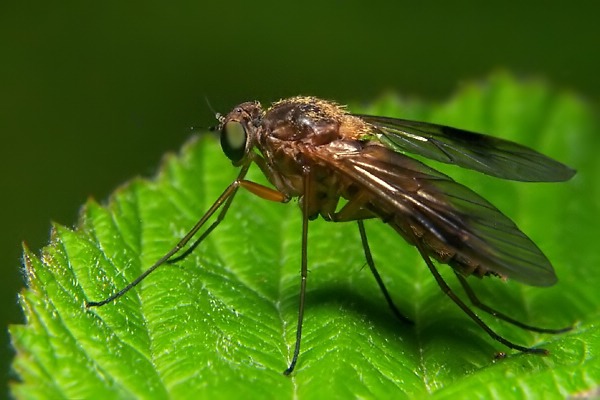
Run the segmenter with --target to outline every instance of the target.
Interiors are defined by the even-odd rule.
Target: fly
[[[225,217],[238,190],[242,188],[266,200],[284,203],[298,197],[302,214],[302,235],[299,309],[294,350],[290,364],[283,374],[288,375],[295,369],[300,351],[307,279],[308,221],[320,217],[333,222],[356,221],[367,263],[393,314],[403,322],[413,323],[396,308],[375,266],[371,253],[364,224],[365,219],[379,218],[417,249],[442,291],[495,340],[512,349],[527,353],[548,354],[546,349],[521,346],[508,340],[494,332],[453,292],[439,273],[432,260],[450,265],[472,304],[476,307],[522,329],[547,333],[562,333],[572,328],[554,329],[539,328],[522,323],[480,302],[466,280],[469,275],[510,278],[532,286],[552,286],[557,280],[553,268],[544,254],[512,221],[486,200],[449,177],[404,154],[413,153],[430,159],[471,169],[502,179],[532,182],[555,182],[568,180],[575,174],[574,170],[536,151],[510,141],[445,126],[386,117],[350,114],[341,105],[313,97],[295,97],[278,101],[265,111],[258,102],[243,102],[225,116],[217,115],[222,150],[234,165],[241,168],[239,174],[189,232],[167,253],[127,286],[102,301],[85,303],[87,308],[105,305],[125,294],[157,268],[178,254],[216,212],[216,218],[188,251],[209,235]],[[269,187],[244,179],[252,163],[257,165],[273,187]]]

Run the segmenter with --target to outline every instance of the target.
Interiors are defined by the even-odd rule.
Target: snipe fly
[[[434,265],[433,259],[452,267],[459,282],[474,306],[520,328],[538,332],[559,333],[571,329],[545,329],[524,324],[480,302],[466,280],[468,275],[507,277],[533,286],[549,286],[558,281],[550,263],[542,252],[512,221],[486,200],[449,177],[404,154],[413,153],[430,159],[471,169],[499,178],[532,182],[566,181],[576,174],[574,170],[527,147],[501,139],[445,126],[386,117],[350,114],[341,105],[313,97],[294,97],[277,102],[265,111],[258,102],[243,102],[225,116],[217,115],[222,150],[234,165],[241,168],[238,175],[190,231],[166,254],[126,287],[102,301],[86,303],[87,307],[101,306],[118,298],[134,287],[154,270],[178,254],[218,210],[216,218],[196,241],[195,245],[209,235],[224,218],[238,190],[242,188],[266,200],[285,203],[297,196],[302,213],[302,236],[299,310],[294,352],[285,376],[293,371],[299,357],[307,280],[308,221],[319,217],[335,222],[356,221],[367,263],[384,297],[395,316],[404,322],[411,323],[395,306],[373,262],[363,220],[377,217],[393,229],[418,251],[443,292],[494,339],[510,348],[529,353],[547,354],[547,350],[518,345],[495,333],[451,290]],[[245,179],[246,174],[254,162],[274,187],[268,187]]]

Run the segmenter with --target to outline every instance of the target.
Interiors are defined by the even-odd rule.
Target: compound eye
[[[245,128],[240,122],[234,121],[229,121],[223,126],[220,139],[223,152],[234,163],[241,161],[245,154],[246,145],[248,138]]]

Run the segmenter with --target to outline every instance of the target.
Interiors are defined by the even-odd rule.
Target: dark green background
[[[209,126],[216,122],[204,99],[222,113],[241,101],[256,99],[267,102],[296,94],[311,94],[344,102],[367,101],[390,89],[408,96],[445,99],[463,82],[485,78],[489,73],[503,68],[523,77],[541,77],[558,86],[575,91],[594,103],[600,98],[599,7],[570,3],[504,1],[499,4],[471,2],[390,2],[368,1],[238,2],[118,2],[114,1],[40,2],[4,1],[0,7],[0,128],[2,143],[0,271],[2,275],[0,318],[2,324],[1,373],[6,375],[11,355],[4,325],[21,321],[15,294],[22,285],[20,277],[20,241],[24,241],[36,251],[47,242],[51,219],[71,227],[76,221],[78,209],[88,196],[104,200],[117,185],[136,175],[151,176],[165,152],[177,150],[190,134],[189,126]]]

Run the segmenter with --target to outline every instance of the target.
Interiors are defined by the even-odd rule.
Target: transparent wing
[[[550,286],[557,280],[550,262],[537,246],[507,217],[491,204],[474,192],[443,174],[430,168],[418,161],[378,145],[368,145],[359,151],[331,154],[319,153],[320,163],[324,163],[341,174],[361,191],[366,190],[370,196],[369,209],[400,231],[409,232],[404,236],[410,243],[411,239],[423,241],[432,256],[455,267],[467,268],[480,267],[482,271],[508,277],[535,286]],[[421,237],[413,236],[414,232],[421,232]],[[439,255],[448,255],[447,259]]]
[[[356,115],[376,128],[376,132],[383,144],[397,151],[403,151],[424,156],[437,161],[452,164],[471,169],[493,176],[509,180],[547,182],[568,180],[575,174],[575,170],[534,150],[516,143],[481,134],[440,125],[393,118],[363,115]]]

